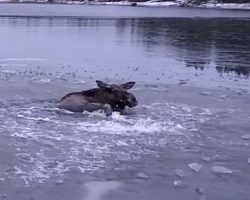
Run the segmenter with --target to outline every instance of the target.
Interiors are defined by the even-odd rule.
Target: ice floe
[[[137,174],[137,178],[140,179],[149,179],[149,176],[144,173],[140,172]]]
[[[182,178],[185,177],[185,174],[183,170],[181,169],[176,169],[175,172],[176,175]]]
[[[213,166],[211,169],[213,173],[220,174],[220,173],[223,174],[231,174],[234,172],[230,169],[222,166]]]
[[[250,140],[250,135],[242,135],[241,138],[245,140]]]
[[[85,199],[86,200],[101,200],[103,195],[108,192],[119,188],[120,186],[121,188],[121,183],[116,181],[106,181],[100,182],[97,181],[93,182],[89,182],[85,184],[85,186],[87,190],[87,195]]]
[[[197,173],[202,169],[202,165],[198,163],[192,163],[190,164],[189,165],[190,169]]]
[[[179,180],[175,180],[174,182],[174,186],[177,188],[183,188],[187,187],[187,183],[185,181]]]

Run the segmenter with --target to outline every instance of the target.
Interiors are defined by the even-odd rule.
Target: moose
[[[80,92],[73,92],[66,95],[58,102],[57,106],[58,108],[68,110],[72,112],[81,112],[86,111],[91,112],[95,111],[100,110],[104,111],[107,116],[112,115],[112,111],[117,111],[123,114],[126,106],[130,107],[134,107],[138,104],[137,100],[133,94],[127,91],[132,88],[135,84],[135,82],[128,82],[120,85],[114,84],[108,84],[98,80],[96,81],[98,88],[91,89]]]

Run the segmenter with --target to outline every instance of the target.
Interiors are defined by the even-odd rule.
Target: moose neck
[[[111,95],[104,90],[105,89],[99,88],[93,88],[95,89],[85,90],[87,91],[82,91],[81,94],[88,98],[90,102],[105,104],[110,104],[111,106],[112,99],[113,98],[109,96]]]
[[[95,97],[97,93],[100,89],[99,88],[95,88],[93,89],[87,90],[80,92],[85,96],[86,96],[90,98],[95,98]]]

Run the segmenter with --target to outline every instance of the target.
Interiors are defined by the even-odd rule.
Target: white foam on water
[[[170,127],[170,131],[173,132],[178,129],[179,129],[179,125],[171,127],[172,123],[167,121],[165,122],[158,122],[150,118],[145,118],[147,119],[140,119],[128,121],[124,123],[120,123],[119,118],[118,121],[112,121],[102,120],[94,123],[86,122],[79,122],[76,127],[79,130],[87,131],[92,132],[106,132],[109,134],[116,134],[120,135],[127,134],[148,133],[152,134],[156,132],[167,131]]]
[[[52,119],[48,117],[43,117],[45,118],[41,117],[28,117],[21,114],[18,114],[17,117],[22,118],[27,120],[40,121],[49,122],[53,122],[53,119]]]
[[[131,159],[140,159],[140,154],[157,154],[158,149],[172,146],[180,149],[184,146],[190,144],[197,133],[191,130],[198,130],[196,123],[203,119],[205,122],[210,116],[209,110],[183,105],[163,102],[146,105],[142,105],[142,110],[139,106],[135,111],[137,115],[125,116],[115,112],[110,117],[106,117],[104,113],[97,112],[91,113],[86,112],[79,114],[59,110],[55,108],[44,108],[42,103],[31,104],[31,106],[25,106],[21,104],[12,104],[15,106],[0,109],[1,131],[12,137],[19,152],[16,156],[22,158],[16,160],[16,165],[22,173],[15,174],[28,185],[34,182],[43,182],[54,176],[59,176],[63,174],[72,167],[77,167],[83,173],[86,171],[93,171],[108,167],[117,160],[128,161]]]

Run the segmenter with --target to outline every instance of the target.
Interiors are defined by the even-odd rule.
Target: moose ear
[[[96,82],[99,88],[105,88],[109,87],[109,85],[99,80],[96,80]]]
[[[128,90],[132,88],[135,84],[135,82],[129,82],[122,84],[121,87],[126,90]]]

